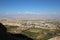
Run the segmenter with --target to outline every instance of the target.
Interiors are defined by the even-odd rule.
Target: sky
[[[17,17],[24,16],[29,17],[27,16],[31,17],[35,16],[33,17],[39,17],[44,18],[42,17],[51,18],[59,18],[60,16],[60,0],[0,0],[0,17]]]

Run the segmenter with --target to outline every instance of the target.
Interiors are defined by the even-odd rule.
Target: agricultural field
[[[34,39],[35,40],[47,40],[53,37],[58,36],[59,33],[60,35],[60,31],[58,30],[51,29],[47,29],[35,28],[30,28],[23,30],[17,26],[5,26],[7,27],[7,31],[13,33],[17,33],[27,35],[29,37]],[[18,30],[18,28],[19,28],[19,29]]]

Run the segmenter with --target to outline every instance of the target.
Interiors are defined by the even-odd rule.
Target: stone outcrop
[[[50,40],[60,40],[60,36],[56,37],[49,39]]]

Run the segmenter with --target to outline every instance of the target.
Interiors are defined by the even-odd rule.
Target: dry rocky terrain
[[[56,35],[60,35],[60,31],[55,30],[57,29],[60,29],[60,21],[59,20],[55,20],[43,19],[32,19],[28,20],[24,19],[26,20],[20,19],[14,19],[4,18],[0,18],[0,22],[4,24],[8,29],[8,32],[15,33],[21,33],[26,35],[34,39],[35,40],[48,40],[46,39],[51,40],[58,40],[56,38],[58,37],[59,40],[60,40],[60,38]],[[10,29],[9,30],[9,28],[10,28]],[[56,36],[56,37],[55,38],[55,36]]]

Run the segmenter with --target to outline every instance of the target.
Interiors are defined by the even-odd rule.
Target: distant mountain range
[[[36,14],[32,13],[34,14],[30,13],[32,14],[28,13],[17,13],[19,14],[15,13],[16,14],[12,13],[10,14],[6,14],[2,15],[4,14],[0,15],[0,18],[26,18],[24,17],[29,18],[48,18],[52,19],[50,18],[55,19],[60,19],[60,15],[56,14],[51,14],[53,13],[49,14],[45,13],[44,14],[34,13]]]

